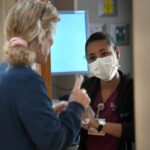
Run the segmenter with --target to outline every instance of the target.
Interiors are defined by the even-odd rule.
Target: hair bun
[[[34,62],[35,58],[35,52],[30,50],[25,47],[21,45],[11,46],[10,43],[7,43],[5,46],[5,53],[6,57],[10,64],[17,66],[23,66],[30,65]]]

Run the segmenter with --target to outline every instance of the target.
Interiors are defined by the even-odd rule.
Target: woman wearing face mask
[[[82,85],[87,91],[91,99],[91,106],[94,111],[95,115],[94,119],[89,120],[87,117],[86,120],[88,120],[87,124],[83,126],[81,130],[80,137],[79,150],[132,150],[133,146],[132,142],[134,142],[134,122],[133,99],[133,81],[128,76],[124,74],[119,70],[118,71],[119,66],[119,62],[120,52],[119,48],[115,46],[113,39],[108,35],[101,32],[98,32],[91,35],[87,41],[85,48],[86,52],[86,56],[89,66],[90,73],[94,76],[89,78]]]
[[[9,12],[6,20],[5,31],[6,36],[5,51],[6,61],[8,64],[6,71],[0,76],[0,150],[65,150],[72,142],[77,133],[79,132],[81,124],[80,117],[84,110],[89,104],[90,100],[85,90],[80,89],[82,79],[77,81],[70,96],[70,101],[67,103],[62,102],[52,107],[52,103],[47,94],[47,91],[43,79],[32,68],[32,64],[37,63],[41,64],[46,61],[51,47],[53,43],[53,35],[56,23],[59,19],[57,10],[49,1],[42,2],[38,0],[20,0]],[[59,111],[59,117],[57,114]]]

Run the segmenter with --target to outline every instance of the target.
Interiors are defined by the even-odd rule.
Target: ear
[[[115,48],[115,52],[118,60],[120,57],[120,48],[118,46]]]

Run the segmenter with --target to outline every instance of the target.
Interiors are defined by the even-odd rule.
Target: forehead
[[[87,53],[90,53],[103,50],[108,50],[112,47],[109,45],[108,44],[106,40],[97,40],[95,41],[94,41],[88,44],[87,49]]]

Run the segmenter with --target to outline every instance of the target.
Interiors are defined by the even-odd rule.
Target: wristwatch
[[[97,131],[100,132],[103,128],[106,123],[105,119],[98,119],[99,127],[98,125]]]

